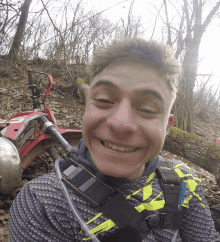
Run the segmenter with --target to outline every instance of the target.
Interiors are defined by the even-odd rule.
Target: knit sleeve
[[[215,229],[214,222],[211,216],[211,213],[203,192],[203,187],[202,182],[192,170],[191,168],[180,164],[174,165],[175,170],[180,178],[185,181],[187,186],[186,195],[183,203],[182,224],[180,231],[180,236],[184,242],[208,242],[206,241],[215,242],[219,242],[220,240]]]
[[[25,185],[14,200],[9,212],[9,230],[10,242],[16,242],[20,241],[25,242],[43,242],[50,241],[57,242],[64,241],[68,242],[75,241],[79,241],[74,239],[74,224],[69,224],[68,215],[70,212],[68,209],[68,205],[61,200],[65,200],[59,196],[56,190],[60,191],[58,187],[54,187],[58,184],[54,183],[52,186],[52,181],[44,178],[39,179],[35,179]],[[75,225],[79,227],[78,222]],[[75,221],[72,218],[72,223]]]

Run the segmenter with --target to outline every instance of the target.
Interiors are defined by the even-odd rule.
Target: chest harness
[[[117,188],[113,186],[110,186],[103,182],[94,175],[94,171],[90,168],[84,165],[78,163],[72,159],[60,161],[60,170],[63,176],[62,181],[66,186],[75,191],[75,193],[85,200],[90,203],[91,207],[98,211],[103,213],[106,217],[110,219],[120,228],[119,231],[114,234],[110,237],[100,240],[103,242],[118,241],[116,242],[129,241],[133,241],[138,242],[143,240],[149,232],[155,229],[178,229],[181,225],[182,203],[185,196],[186,186],[186,182],[181,182],[176,173],[168,162],[163,160],[160,162],[155,172],[160,179],[165,201],[165,206],[151,214],[146,210],[139,212],[125,199]]]

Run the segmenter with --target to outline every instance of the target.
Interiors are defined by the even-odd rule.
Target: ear
[[[166,129],[166,133],[167,135],[169,131],[171,126],[172,126],[174,119],[174,118],[173,114],[170,114],[168,119],[168,123]]]

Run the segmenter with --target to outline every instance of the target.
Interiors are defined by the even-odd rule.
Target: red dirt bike
[[[59,139],[63,139],[63,142],[67,141],[71,146],[76,146],[82,137],[82,133],[81,130],[65,129],[58,128],[55,117],[53,115],[50,109],[46,107],[46,102],[52,86],[54,82],[52,76],[46,73],[35,71],[28,71],[28,87],[32,90],[33,110],[16,114],[11,117],[4,120],[0,120],[0,193],[10,194],[13,193],[15,189],[18,185],[21,179],[23,170],[25,170],[37,156],[45,152],[47,148],[58,146],[59,141],[55,139],[49,134],[45,132],[46,129],[49,124],[53,124],[53,125],[60,135]],[[41,90],[38,85],[34,84],[33,79],[33,73],[46,76],[49,82],[47,89],[43,97],[43,102],[40,104]],[[40,108],[43,103],[45,109],[41,110]]]

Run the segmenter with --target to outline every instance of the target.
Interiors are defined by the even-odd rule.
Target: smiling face
[[[123,177],[132,180],[140,178],[144,172],[146,163],[158,155],[161,150],[167,133],[172,123],[173,118],[170,112],[173,97],[164,80],[155,70],[147,68],[144,64],[137,64],[129,62],[116,63],[112,64],[107,67],[99,74],[94,77],[90,86],[87,98],[84,116],[82,122],[82,130],[83,138],[87,147],[98,170],[104,174],[116,177]]]

